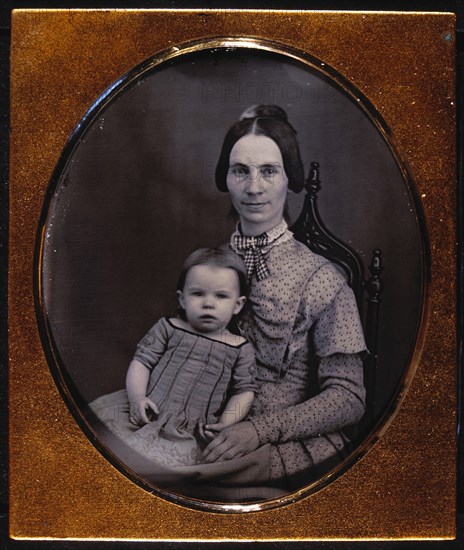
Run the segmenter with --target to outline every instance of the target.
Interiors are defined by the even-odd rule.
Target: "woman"
[[[204,451],[204,461],[211,463],[240,458],[269,443],[269,479],[290,489],[309,483],[342,460],[348,441],[341,429],[359,422],[363,414],[365,403],[361,354],[366,348],[355,299],[343,276],[329,261],[309,251],[307,247],[294,239],[284,220],[287,191],[299,192],[303,187],[304,174],[295,132],[283,110],[276,106],[261,105],[248,109],[226,135],[216,172],[216,184],[221,191],[228,192],[240,222],[228,245],[244,258],[251,281],[251,293],[241,327],[244,336],[255,345],[258,366],[257,373],[259,387],[251,415],[248,420],[223,429],[217,425],[206,426],[218,434]]]
[[[309,251],[307,247],[295,240],[284,219],[287,191],[298,192],[303,188],[304,174],[295,131],[289,123],[285,112],[277,106],[258,106],[247,110],[226,135],[216,171],[217,187],[229,193],[240,222],[227,245],[245,261],[251,289],[240,324],[243,335],[254,345],[257,359],[257,390],[250,418],[227,427],[219,423],[205,425],[205,431],[214,438],[204,448],[202,460],[196,465],[181,467],[157,464],[136,453],[108,431],[100,433],[103,440],[123,462],[146,479],[181,494],[213,500],[239,500],[279,496],[309,483],[341,461],[348,441],[341,430],[359,421],[363,414],[365,398],[361,353],[366,350],[354,295],[341,274],[328,260]]]

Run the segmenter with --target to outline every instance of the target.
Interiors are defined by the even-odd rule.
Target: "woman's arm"
[[[321,385],[321,393],[299,404],[254,417],[224,429],[208,444],[203,453],[204,462],[221,461],[242,456],[267,443],[284,443],[327,434],[357,422],[361,419],[365,408],[365,391],[363,381],[363,367],[361,358],[357,355],[347,354],[336,354],[320,360],[319,377]]]
[[[259,438],[260,445],[267,443],[281,443],[319,436],[323,434],[331,433],[358,422],[363,416],[365,408],[365,390],[363,382],[363,365],[360,356],[356,354],[335,354],[320,360],[319,371],[320,390],[319,394],[299,404],[257,416],[249,419],[255,428]]]
[[[303,293],[300,308],[300,316],[311,323],[311,346],[319,358],[318,375],[319,394],[298,404],[271,411],[250,419],[259,435],[260,445],[268,442],[281,443],[315,437],[334,432],[358,422],[364,414],[365,406],[365,396],[363,364],[360,354],[366,350],[362,328],[354,295],[341,274],[329,263],[322,266],[309,280]]]

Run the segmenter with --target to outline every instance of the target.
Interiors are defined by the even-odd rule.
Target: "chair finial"
[[[317,194],[321,187],[319,173],[319,162],[311,162],[309,173],[305,186],[307,191],[312,198],[316,198]]]
[[[371,276],[367,282],[366,287],[368,294],[370,302],[380,302],[380,298],[383,291],[383,282],[380,276],[383,271],[383,267],[381,255],[381,251],[378,249],[374,249],[372,259],[369,268]]]

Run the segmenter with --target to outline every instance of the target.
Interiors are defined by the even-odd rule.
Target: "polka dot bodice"
[[[333,459],[342,453],[347,440],[340,430],[360,420],[364,410],[365,395],[362,361],[359,354],[366,350],[363,332],[354,295],[343,276],[329,260],[311,252],[306,246],[291,238],[271,248],[266,255],[266,262],[271,275],[261,280],[252,279],[249,299],[240,324],[243,335],[254,345],[257,362],[257,379],[259,387],[253,406],[250,419],[256,430],[261,444],[272,443],[270,478],[288,477]]]
[[[252,279],[249,300],[240,324],[243,335],[254,345],[258,362],[258,379],[276,381],[284,377],[295,360],[305,363],[309,360],[310,349],[314,349],[317,356],[324,357],[336,353],[355,353],[365,350],[364,337],[354,296],[345,279],[329,260],[313,253],[304,244],[292,239],[270,249],[266,257],[271,276],[259,281]],[[291,373],[298,378],[306,377],[306,368],[304,373]]]

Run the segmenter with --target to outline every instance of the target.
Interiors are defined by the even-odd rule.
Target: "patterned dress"
[[[343,458],[348,440],[341,430],[358,422],[363,415],[365,404],[362,360],[359,353],[366,351],[365,343],[355,298],[344,277],[330,261],[312,252],[304,245],[294,239],[290,231],[278,227],[274,229],[282,234],[263,252],[270,275],[262,280],[252,277],[251,292],[241,324],[242,333],[255,347],[258,389],[251,413],[250,419],[258,434],[260,445],[270,444],[270,479],[285,479],[289,488],[300,487],[326,472]],[[234,249],[234,238],[230,245]]]
[[[176,327],[170,320],[163,318],[154,325],[138,345],[134,357],[151,371],[146,395],[157,404],[160,413],[153,421],[141,427],[131,423],[129,416],[129,404],[126,390],[122,390],[100,397],[90,404],[91,409],[113,434],[144,458],[169,468],[198,464],[202,445],[197,435],[198,424],[216,423],[227,400],[233,394],[256,390],[254,353],[251,344],[244,342],[236,346]]]
[[[157,455],[148,463],[139,463],[124,449],[119,449],[116,442],[108,442],[109,446],[135,471],[152,482],[189,496],[214,500],[240,501],[246,498],[274,498],[310,483],[329,471],[345,457],[348,440],[343,430],[361,420],[366,405],[361,354],[367,350],[354,296],[344,277],[330,261],[314,253],[297,241],[283,223],[269,232],[269,245],[261,249],[270,274],[259,281],[253,274],[250,293],[240,324],[243,335],[255,347],[257,388],[249,420],[255,428],[261,445],[256,450],[240,458],[207,464],[161,464]],[[230,246],[236,251],[232,235]],[[169,389],[160,392],[169,397]]]

